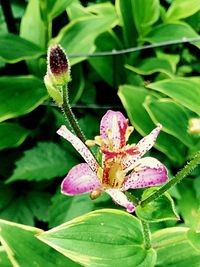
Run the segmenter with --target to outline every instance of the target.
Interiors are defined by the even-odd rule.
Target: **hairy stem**
[[[154,193],[147,198],[142,201],[141,201],[140,205],[143,206],[144,206],[152,201],[153,201],[159,197],[165,192],[178,183],[184,178],[193,170],[200,164],[200,151],[198,151],[192,160],[181,170],[177,173],[175,177],[170,180],[163,186]]]
[[[79,139],[84,143],[85,143],[86,139],[72,111],[69,102],[67,87],[64,87],[63,90],[63,103],[61,107],[72,129]]]
[[[143,234],[145,247],[147,250],[151,248],[151,235],[149,227],[149,224],[146,222],[142,220],[141,221],[141,222],[143,230]]]

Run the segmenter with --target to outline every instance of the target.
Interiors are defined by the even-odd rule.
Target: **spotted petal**
[[[85,193],[90,192],[101,187],[101,184],[98,178],[95,173],[91,170],[88,164],[84,163],[75,166],[70,170],[68,174],[64,179],[61,185],[61,192],[66,195],[73,195]]]
[[[104,191],[108,194],[109,194],[114,201],[115,202],[121,206],[125,207],[129,213],[130,213],[134,212],[135,208],[135,207],[132,202],[130,202],[127,198],[125,194],[118,189],[108,189]]]
[[[137,161],[137,165],[134,168],[131,174],[126,177],[124,183],[122,190],[124,191],[129,189],[130,188],[134,189],[135,188],[140,188],[158,185],[168,180],[167,171],[164,165],[156,159],[151,157],[146,157]]]
[[[112,144],[113,148],[117,149],[122,147],[125,146],[126,142],[126,136],[125,138],[126,131],[128,124],[126,119],[121,112],[117,112],[109,110],[102,118],[100,125],[100,134],[102,138],[106,139],[110,139],[112,142]],[[108,132],[108,128],[109,130],[109,135]]]
[[[94,172],[97,170],[98,164],[96,160],[90,151],[84,143],[76,136],[69,131],[66,126],[62,125],[60,129],[56,132],[70,142],[74,147],[80,154],[88,164],[90,167]]]
[[[129,155],[123,159],[122,163],[124,167],[124,170],[128,171],[132,169],[135,164],[147,151],[151,149],[154,144],[159,133],[163,125],[159,124],[158,125],[155,129],[152,130],[150,134],[146,136],[139,141],[136,146],[139,153],[134,155]]]

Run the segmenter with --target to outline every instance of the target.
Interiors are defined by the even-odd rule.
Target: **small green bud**
[[[64,86],[66,86],[71,79],[70,72],[70,66],[68,58],[63,49],[60,45],[54,44],[54,45],[49,46],[47,59],[48,63],[46,76],[44,77],[44,81],[48,92],[50,95],[58,105],[62,105],[63,101],[62,96],[62,90]]]
[[[45,85],[49,94],[59,106],[62,106],[63,102],[63,98],[61,90],[57,89],[59,88],[56,89],[56,87],[52,85],[51,81],[49,80],[49,76],[47,75],[45,75],[44,79]]]

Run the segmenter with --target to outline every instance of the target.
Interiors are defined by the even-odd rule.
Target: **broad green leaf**
[[[116,87],[116,84],[120,84],[124,79],[125,75],[124,70],[124,57],[122,56],[107,57],[101,56],[103,57],[93,57],[89,58],[89,62],[92,66],[103,79],[110,85]],[[95,42],[96,48],[95,52],[112,51],[110,50],[117,49],[122,46],[116,35],[112,32],[106,32],[97,37],[97,38]]]
[[[149,30],[151,25],[152,25],[157,21],[159,17],[160,9],[159,0],[133,0],[132,2],[133,8],[132,12],[133,12],[134,19],[136,27],[140,37],[145,35],[148,30]]]
[[[156,259],[156,255],[153,249],[145,250],[143,242],[143,236],[140,221],[135,217],[125,212],[109,209],[104,209],[106,210],[95,211],[75,219],[43,233],[37,236],[40,240],[46,243],[66,256],[79,263],[85,266],[93,267],[104,266],[123,266],[127,267],[146,266],[154,266]]]
[[[5,267],[11,267],[13,266],[9,260],[7,255],[6,252],[2,246],[0,246],[0,266]]]
[[[30,131],[28,130],[16,123],[4,122],[5,123],[0,123],[0,150],[16,147],[23,143],[23,142],[30,133]]]
[[[167,11],[165,18],[166,21],[173,21],[185,18],[190,16],[200,10],[200,1],[198,0],[189,0],[191,1],[185,0],[174,0]]]
[[[59,253],[58,253],[45,244],[39,241],[35,236],[43,232],[42,230],[32,227],[3,220],[0,220],[0,230],[1,228],[0,236],[0,240],[13,266],[18,267],[22,267],[33,266],[42,267],[46,266],[51,267],[64,267],[68,266],[73,267],[78,267],[79,265],[73,262]]]
[[[58,145],[54,143],[48,142],[41,142],[35,147],[29,150],[25,151],[23,156],[16,162],[16,167],[11,177],[7,181],[7,183],[20,180],[39,181],[45,179],[50,179],[61,176],[64,176],[71,167],[78,162],[74,158],[69,155]]]
[[[68,6],[74,1],[72,0],[61,0],[57,1],[53,0],[49,0],[47,1],[48,9],[48,13],[49,13],[48,15],[50,20],[51,20],[56,17],[60,15],[63,11],[65,11]]]
[[[168,60],[164,59],[154,58],[150,58],[140,61],[140,64],[135,66],[125,65],[126,68],[132,71],[141,75],[149,75],[154,73],[159,72],[163,73],[170,77],[173,77],[173,70]]]
[[[144,88],[140,87],[132,86],[128,85],[120,86],[118,94],[121,100],[123,105],[126,110],[132,125],[133,125],[140,134],[144,136],[151,132],[154,127],[155,129],[155,124],[154,124],[143,106],[144,103],[147,96],[151,96],[151,92],[150,92]],[[162,131],[159,135],[154,146],[159,150],[165,154],[171,159],[176,162],[182,163],[184,160],[183,156],[185,152],[183,146],[177,139],[172,136],[167,134]]]
[[[156,250],[157,254],[157,258],[156,267],[184,267],[188,266],[193,267],[200,267],[200,253],[192,247],[187,237],[187,232],[190,228],[182,227],[171,227],[173,228],[168,228],[160,230],[156,232],[152,235],[152,247]]]
[[[48,97],[46,89],[42,81],[32,76],[5,76],[0,78],[0,99],[4,99],[0,103],[0,122],[5,120],[23,115],[29,113],[37,107]]]
[[[48,214],[47,212],[50,205],[50,194],[46,192],[36,191],[32,191],[20,189],[16,192],[13,187],[2,184],[0,186],[1,199],[0,200],[0,218],[16,222],[30,225],[34,225],[34,218],[38,219],[37,220],[46,222],[48,218]]]
[[[138,34],[136,28],[133,14],[132,9],[133,11],[133,0],[125,0],[127,1],[121,0],[117,0],[115,1],[116,11],[120,20],[120,26],[122,26],[122,32],[125,45],[126,48],[136,46]]]
[[[161,123],[163,127],[162,129],[167,133],[174,136],[175,137],[181,141],[187,146],[189,146],[189,147],[194,145],[194,140],[188,132],[188,125],[189,115],[186,109],[172,100],[168,99],[170,98],[164,99],[165,98],[161,99],[154,100],[149,98],[145,103],[144,106],[151,118],[155,124],[160,123]]]
[[[117,24],[117,19],[116,14],[113,12],[104,16],[101,15],[97,16],[90,16],[82,17],[71,22],[59,32],[58,36],[51,41],[53,43],[60,43],[68,54],[79,53],[92,53],[95,49],[95,45],[94,43],[97,36],[113,27]],[[78,57],[76,58],[70,58],[70,62],[72,65],[82,61],[87,57]]]
[[[184,38],[195,38],[200,36],[187,24],[182,22],[177,22],[175,23],[169,23],[161,24],[153,28],[151,32],[147,33],[149,34],[143,38],[143,41],[147,41],[151,43],[167,42],[168,41],[178,40]],[[195,43],[190,42],[193,44],[199,48],[200,48],[200,42],[193,42]]]
[[[170,97],[182,105],[190,109],[199,115],[200,115],[200,92],[199,83],[196,81],[192,79],[188,78],[175,78],[173,79],[169,79],[149,84],[147,87],[162,93]]]
[[[200,255],[200,231],[198,230],[196,231],[192,229],[191,229],[187,232],[187,236],[189,240],[196,250],[197,249],[199,252]]]
[[[167,192],[161,196],[143,207],[139,205],[139,206],[136,207],[136,213],[138,217],[142,220],[149,222],[156,222],[168,220],[178,220],[179,218],[178,214],[177,214],[173,200]],[[155,188],[150,188],[146,190],[145,190],[142,196],[142,200],[146,199],[148,197],[152,194],[156,192],[158,190]]]
[[[32,59],[37,58],[44,54],[43,50],[39,47],[33,43],[22,38],[16,35],[9,33],[5,33],[7,34],[1,34],[0,37],[1,42],[0,43],[0,60],[11,63],[15,63],[21,61],[21,60]]]
[[[20,36],[25,39],[34,43],[40,47],[44,49],[45,49],[47,40],[45,39],[46,37],[46,32],[45,25],[41,17],[40,5],[40,1],[38,0],[30,0],[27,5],[25,13],[22,18],[20,26]]]

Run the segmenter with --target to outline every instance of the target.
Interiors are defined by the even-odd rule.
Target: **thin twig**
[[[133,52],[140,51],[148,49],[166,46],[178,44],[193,42],[197,42],[200,41],[200,37],[190,38],[188,38],[184,37],[184,38],[176,40],[161,42],[147,45],[136,47],[126,48],[128,49],[117,50],[101,52],[89,53],[74,53],[68,54],[68,58],[87,57],[92,57],[107,56],[111,56],[125,54]]]

